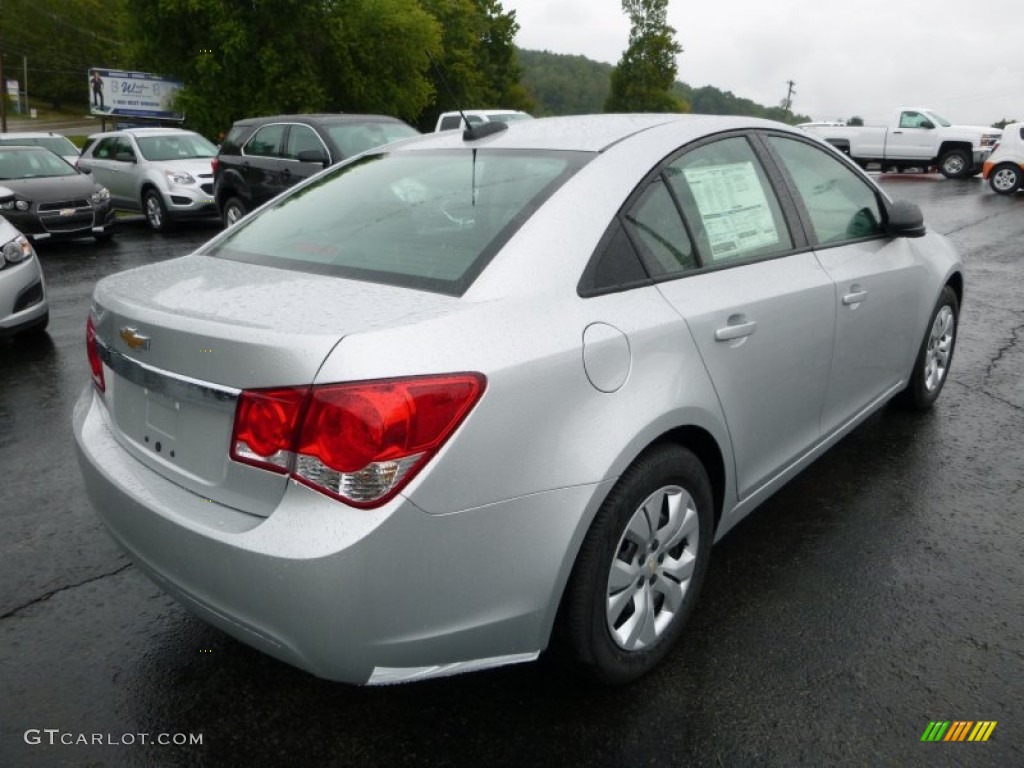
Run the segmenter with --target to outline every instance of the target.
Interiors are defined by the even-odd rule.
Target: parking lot
[[[883,175],[883,188],[920,204],[931,229],[948,234],[965,257],[968,282],[952,376],[935,409],[921,416],[888,409],[873,416],[717,545],[703,595],[682,642],[655,672],[628,688],[604,689],[581,685],[544,662],[388,689],[363,689],[328,683],[270,659],[194,619],[137,571],[111,542],[85,499],[70,428],[72,406],[90,377],[82,340],[92,287],[103,275],[183,254],[220,230],[216,222],[195,222],[160,235],[131,220],[112,243],[44,243],[38,250],[48,281],[52,317],[48,337],[31,342],[0,342],[0,745],[0,765],[687,765],[718,766],[867,765],[1024,765],[1024,479],[1024,194],[997,197],[980,178],[959,182],[932,175]],[[986,743],[921,743],[922,732],[934,720],[998,722]]]

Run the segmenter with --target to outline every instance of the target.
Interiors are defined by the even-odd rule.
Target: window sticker
[[[753,163],[747,161],[733,164],[684,169],[684,174],[694,196],[704,224],[714,260],[742,257],[748,252],[780,243],[780,239],[771,210]]]

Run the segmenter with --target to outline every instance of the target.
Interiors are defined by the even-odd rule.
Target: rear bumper
[[[296,483],[290,483],[281,503],[268,518],[255,517],[213,502],[173,484],[134,459],[119,445],[108,424],[105,408],[89,386],[75,407],[74,428],[79,460],[90,500],[113,537],[145,572],[196,614],[247,644],[323,678],[359,684],[397,682],[528,660],[545,648],[557,605],[590,510],[607,489],[600,485],[559,489],[447,515],[427,515],[401,496],[378,510],[353,510]]]

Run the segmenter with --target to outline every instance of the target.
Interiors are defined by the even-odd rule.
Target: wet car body
[[[32,246],[24,236],[4,218],[0,216],[0,339],[45,330],[49,317],[49,312],[44,278],[41,266]],[[13,196],[10,190],[0,187],[0,201]]]
[[[115,213],[110,203],[109,191],[89,175],[81,173],[59,156],[42,147],[2,146],[0,150],[0,183],[15,193],[14,199],[0,204],[0,212],[33,241],[87,237],[108,240],[116,231]]]
[[[955,250],[821,142],[779,124],[742,118],[607,116],[529,121],[481,139],[445,133],[385,149],[314,177],[192,256],[105,279],[97,286],[89,330],[93,377],[75,409],[75,434],[89,497],[117,541],[143,569],[193,611],[249,644],[323,677],[357,683],[393,683],[533,659],[550,644],[569,646],[575,662],[607,682],[625,682],[650,669],[677,637],[699,589],[712,542],[894,395],[933,402],[948,370],[963,281]],[[845,184],[842,198],[817,198]]]

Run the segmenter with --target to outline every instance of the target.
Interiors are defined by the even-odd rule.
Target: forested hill
[[[557,54],[546,51],[517,49],[518,60],[522,70],[521,82],[538,104],[536,115],[559,115],[601,113],[609,91],[612,65],[595,61],[580,55]],[[780,107],[767,107],[710,86],[695,88],[677,81],[673,91],[689,104],[691,113],[756,116],[791,123],[806,122],[811,119],[807,116],[787,113]]]

